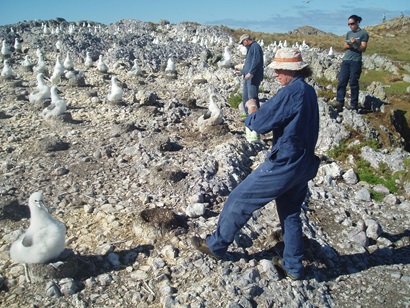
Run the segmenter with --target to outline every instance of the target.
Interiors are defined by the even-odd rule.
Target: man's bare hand
[[[249,73],[245,75],[244,79],[247,80],[251,79],[253,75]]]

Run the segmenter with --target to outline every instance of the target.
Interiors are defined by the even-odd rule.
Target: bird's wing
[[[46,110],[50,111],[56,108],[56,104],[55,103],[51,103],[49,106],[45,107],[45,111]]]
[[[25,247],[29,247],[32,246],[33,242],[33,239],[31,235],[24,235],[24,237],[22,241],[22,245]]]

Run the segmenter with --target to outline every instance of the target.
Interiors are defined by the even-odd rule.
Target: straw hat
[[[245,39],[250,39],[250,35],[248,34],[244,34],[240,37],[239,42],[240,46],[241,45]]]
[[[303,61],[300,51],[297,49],[286,48],[282,48],[277,51],[273,60],[268,66],[269,67],[273,69],[294,70],[300,70],[309,65]]]

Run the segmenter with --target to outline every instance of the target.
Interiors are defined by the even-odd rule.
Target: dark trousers
[[[242,96],[242,103],[246,114],[248,114],[247,108],[245,107],[245,103],[250,99],[256,99],[256,103],[259,109],[259,100],[258,96],[259,88],[259,83],[255,83],[255,82],[252,77],[251,79],[245,80],[244,80]]]
[[[271,201],[276,199],[277,210],[281,225],[285,247],[282,264],[288,272],[297,277],[303,276],[303,269],[302,260],[304,252],[302,226],[300,217],[301,207],[306,195],[308,187],[307,182],[291,172],[287,172],[283,169],[275,169],[274,165],[269,161],[263,163],[233,190],[225,203],[219,219],[216,231],[207,238],[207,243],[213,253],[218,257],[223,258],[229,246],[234,240],[235,235],[247,222],[251,217],[253,212],[261,208]]]
[[[359,87],[359,80],[362,70],[362,61],[351,61],[346,60],[342,61],[338,84],[337,89],[337,95],[336,99],[339,103],[344,104],[344,101],[346,93],[346,89],[348,82],[349,84],[351,93],[350,106],[354,107],[358,107]]]

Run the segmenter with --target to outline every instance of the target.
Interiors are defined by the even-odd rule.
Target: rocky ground
[[[44,33],[40,22],[28,22],[1,28],[1,35],[12,44],[12,38],[19,36],[23,41],[23,51],[2,56],[10,61],[15,77],[0,80],[1,175],[0,188],[0,306],[92,307],[96,306],[135,307],[410,307],[410,234],[409,227],[410,205],[406,193],[394,196],[385,187],[359,182],[353,170],[328,158],[326,152],[348,135],[351,127],[364,136],[378,136],[360,114],[347,110],[338,115],[320,98],[321,131],[317,150],[323,160],[318,175],[309,185],[310,190],[303,207],[306,279],[297,282],[286,278],[272,265],[271,258],[281,252],[282,244],[276,235],[280,228],[274,203],[269,204],[248,222],[230,249],[229,260],[215,261],[193,250],[189,238],[194,235],[204,237],[215,229],[219,213],[228,194],[262,160],[270,145],[270,135],[263,136],[260,143],[246,142],[240,111],[229,107],[226,101],[232,92],[239,91],[240,80],[236,78],[233,67],[242,63],[243,55],[233,44],[229,35],[218,28],[187,24],[171,25],[166,23],[155,26],[134,21],[122,21],[108,26],[78,23],[70,34],[69,24],[61,21],[48,21],[49,29],[60,25],[59,33]],[[66,250],[62,256],[63,266],[56,270],[50,265],[13,263],[9,255],[10,244],[30,222],[27,204],[30,194],[41,189],[51,214],[67,226]],[[35,61],[37,47],[43,52],[51,75],[57,53],[63,60],[69,51],[80,74],[70,81],[65,78],[56,86],[69,107],[64,115],[45,119],[41,114],[48,101],[30,103],[28,98],[36,86],[36,73],[22,69],[21,63],[27,54]],[[374,163],[383,161],[393,170],[403,170],[408,153],[399,148],[378,150],[362,149],[362,155]],[[306,46],[302,56],[323,65],[322,72],[336,64],[341,55],[326,58],[327,52]],[[223,113],[223,124],[209,125],[203,121],[211,99],[216,101]],[[88,68],[84,65],[85,51],[93,53],[95,62],[102,53],[111,69],[106,73],[99,73],[95,65]],[[117,76],[125,93],[120,102],[107,101],[112,76]],[[267,69],[262,99],[273,96],[278,86]],[[220,67],[216,64],[226,45],[231,47],[232,67]],[[128,74],[135,58],[139,61],[143,72],[137,76]],[[175,60],[177,73],[164,71],[171,52]],[[370,189],[386,194],[382,202],[372,200]],[[59,39],[63,44],[62,50],[56,50],[55,44]],[[264,46],[267,56],[273,51]]]

